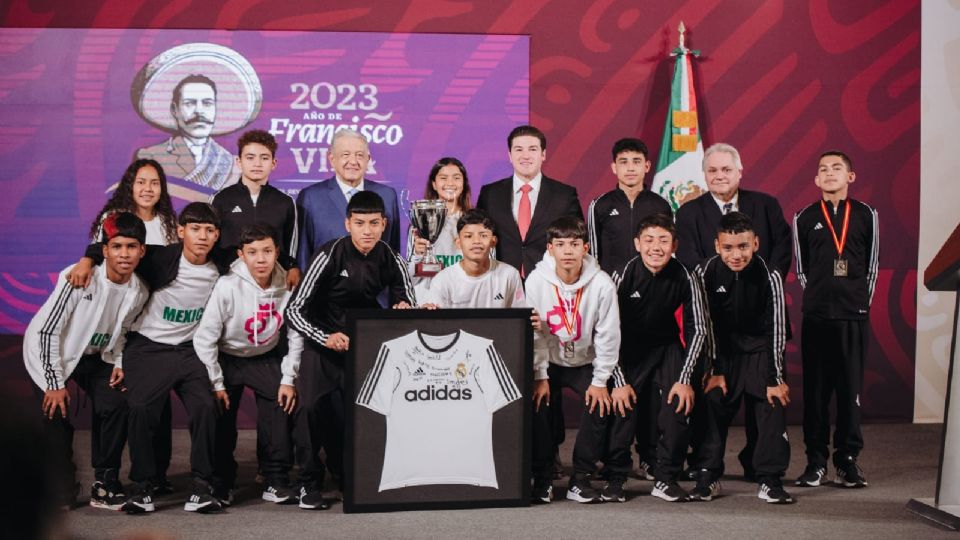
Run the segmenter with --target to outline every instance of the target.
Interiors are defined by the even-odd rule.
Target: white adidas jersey
[[[492,413],[522,396],[491,340],[460,331],[451,335],[434,336],[415,331],[382,344],[377,357],[360,390],[356,403],[386,416],[386,439],[383,468],[379,491],[419,485],[440,484],[463,484],[498,488],[492,445]]]
[[[441,308],[520,308],[529,307],[525,297],[522,281],[519,273],[514,267],[493,259],[488,271],[478,277],[468,276],[459,263],[446,268],[434,277],[424,298],[418,297],[421,303],[435,303]]]

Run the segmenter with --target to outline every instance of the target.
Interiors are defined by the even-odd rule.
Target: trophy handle
[[[399,194],[401,207],[404,208],[408,216],[407,217],[412,219],[412,212],[410,194],[410,189],[406,187],[401,189]]]

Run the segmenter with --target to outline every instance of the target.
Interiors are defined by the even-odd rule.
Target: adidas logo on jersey
[[[641,296],[639,292],[638,291],[634,291],[631,295],[630,298],[641,298]]]
[[[618,216],[619,214],[619,212],[614,208],[609,214],[609,216]]]
[[[404,397],[408,402],[425,401],[466,400],[470,400],[473,394],[469,388],[460,389],[455,387],[450,389],[447,385],[438,388],[433,385],[429,385],[421,390],[409,390],[404,393]]]
[[[90,293],[88,294],[83,296],[82,298],[83,300],[92,301],[93,297],[92,293]]]
[[[503,294],[502,293],[498,293],[494,298],[494,300],[503,300],[504,298]]]
[[[342,277],[349,277],[349,275],[346,269],[343,269],[340,273],[339,275]]]
[[[238,206],[236,206],[232,209],[231,213],[242,213],[242,209]]]
[[[817,223],[813,228],[813,230],[820,230],[824,228],[822,224],[823,223],[818,222]]]
[[[727,291],[723,285],[721,285],[717,290],[716,288],[716,292],[721,293],[726,293]]]

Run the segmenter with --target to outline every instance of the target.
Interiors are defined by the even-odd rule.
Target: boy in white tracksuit
[[[238,259],[232,263],[229,273],[218,280],[201,318],[193,343],[199,359],[205,364],[214,391],[224,410],[217,421],[215,448],[215,493],[222,502],[229,504],[238,466],[233,456],[237,439],[236,417],[244,387],[253,389],[257,406],[257,453],[260,472],[267,478],[262,499],[277,503],[289,502],[296,498],[288,480],[293,458],[291,435],[292,423],[290,415],[294,410],[296,399],[295,385],[303,343],[301,334],[284,326],[283,314],[292,293],[286,289],[286,272],[278,263],[279,250],[275,231],[267,225],[260,223],[244,227],[239,236]]]
[[[588,254],[587,231],[584,222],[578,218],[564,217],[555,221],[547,230],[547,253],[526,280],[526,300],[540,315],[542,322],[534,347],[534,386],[533,455],[533,501],[548,502],[552,499],[552,469],[556,447],[550,428],[550,397],[559,395],[564,386],[572,389],[584,399],[585,407],[573,453],[574,472],[570,479],[567,498],[579,502],[600,501],[598,492],[591,487],[588,476],[596,472],[596,464],[603,456],[603,441],[612,410],[607,383],[618,361],[620,342],[619,313],[615,286],[611,278],[601,270],[596,260]]]
[[[127,330],[149,296],[147,288],[133,273],[143,254],[146,231],[143,222],[133,214],[122,212],[108,215],[103,221],[102,233],[104,264],[95,266],[89,284],[82,288],[73,288],[65,278],[73,266],[62,271],[55,290],[31,321],[24,335],[23,355],[26,368],[36,386],[35,392],[42,402],[45,435],[53,446],[62,448],[62,459],[54,464],[62,492],[64,506],[71,506],[76,496],[75,467],[72,458],[73,428],[68,418],[69,395],[65,386],[70,379],[83,389],[91,401],[93,410],[91,442],[95,481],[92,487],[90,505],[96,507],[118,509],[125,499],[118,476],[123,448],[126,441],[127,406],[123,388],[122,354]]]

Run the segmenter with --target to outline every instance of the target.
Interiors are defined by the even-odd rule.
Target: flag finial
[[[678,26],[679,38],[679,49],[685,49],[685,24],[681,21]]]

